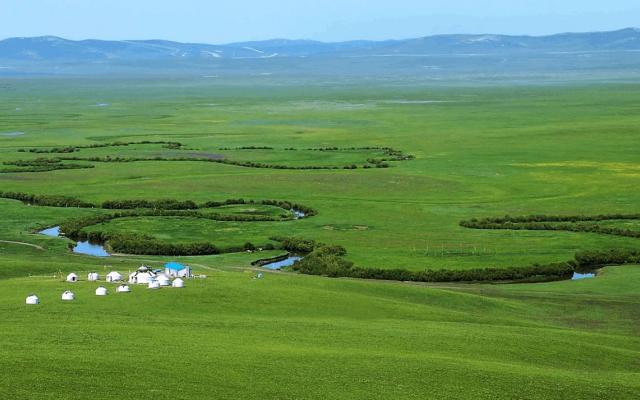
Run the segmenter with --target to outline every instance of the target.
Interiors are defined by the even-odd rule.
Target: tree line
[[[273,147],[265,146],[242,146],[238,147],[220,147],[219,150],[227,150],[225,151],[234,150],[274,150],[274,148]]]
[[[327,170],[350,169],[356,169],[359,167],[355,164],[346,164],[341,166],[319,165],[306,165],[298,166],[279,164],[274,164],[250,161],[242,161],[226,159],[199,158],[191,157],[126,157],[114,156],[92,157],[65,157],[60,157],[60,159],[68,161],[85,161],[90,162],[113,163],[144,162],[154,161],[175,162],[206,162],[230,165],[248,168],[265,169],[292,170]],[[390,164],[381,164],[379,168],[388,168]]]
[[[314,251],[319,245],[314,240],[297,237],[270,237],[270,240],[280,243],[280,248],[288,251],[293,253],[308,254]]]
[[[63,207],[97,208],[95,204],[87,202],[71,197],[55,195],[37,195],[20,192],[12,192],[0,191],[0,198],[16,200],[20,201],[26,204],[42,206]]]
[[[521,216],[511,216],[507,215],[503,217],[489,217],[480,219],[474,218],[470,220],[461,222],[461,225],[466,224],[472,225],[481,224],[494,224],[517,223],[540,222],[583,222],[594,221],[617,220],[633,220],[640,219],[640,213],[633,213],[629,214],[619,213],[614,213],[610,214],[586,215],[568,215],[564,216],[560,215],[546,215],[542,214]]]
[[[161,144],[168,148],[177,149],[182,148],[183,144],[179,142],[167,141],[130,141],[128,142],[120,141],[103,143],[59,147],[43,148],[37,148],[19,149],[18,152],[26,152],[42,154],[53,153],[57,153],[61,154],[68,153],[73,153],[83,149],[103,148],[110,147],[127,146],[134,145]]]
[[[259,246],[247,241],[244,245],[221,247],[209,242],[175,243],[171,243],[159,240],[149,235],[134,233],[116,233],[97,231],[86,232],[80,231],[74,240],[78,240],[104,244],[111,252],[128,254],[141,255],[182,256],[194,256],[211,255],[242,252],[247,251],[253,251],[259,248],[266,250],[272,250],[277,248],[272,242]]]
[[[141,208],[152,209],[175,210],[186,210],[199,208],[195,202],[189,200],[183,201],[172,199],[149,200],[139,199],[133,200],[108,200],[101,203],[101,208],[108,209],[136,209]]]
[[[586,222],[598,222],[612,220],[640,220],[640,214],[601,214],[599,215],[582,215],[564,216],[542,215],[535,215],[515,217],[507,216],[503,217],[465,220],[460,222],[460,226],[473,229],[501,230],[534,230],[557,231],[584,232],[629,237],[636,238],[640,238],[640,231],[617,227],[600,225]]]
[[[246,243],[242,246],[219,247],[212,243],[205,242],[185,243],[168,243],[156,239],[141,237],[133,235],[115,235],[109,238],[108,245],[109,250],[116,253],[139,255],[182,256],[196,256],[235,253],[255,250],[257,246],[249,242]],[[276,247],[271,243],[267,243],[260,247],[266,250],[272,250]]]
[[[125,199],[121,200],[107,200],[98,204],[83,201],[72,197],[53,195],[38,195],[21,192],[16,192],[0,191],[0,198],[17,200],[27,204],[43,206],[62,207],[100,208],[111,210],[121,209],[121,210],[144,209],[169,210],[191,210],[211,208],[216,208],[228,205],[234,205],[251,204],[275,206],[290,211],[299,211],[303,213],[308,217],[317,215],[317,211],[310,207],[300,204],[283,200],[258,200],[232,199],[221,201],[209,201],[198,204],[190,200],[163,199],[155,200],[147,200],[141,199],[129,200]],[[238,217],[243,218],[275,218],[266,216],[253,216],[231,215],[227,216],[220,214],[216,214],[223,218],[234,218]]]
[[[103,156],[86,157],[72,156],[61,156],[57,158],[40,158],[36,165],[31,165],[34,160],[20,160],[13,162],[25,167],[21,169],[3,170],[7,172],[40,172],[61,169],[90,168],[94,167],[80,164],[62,164],[61,161],[77,161],[110,163],[156,161],[197,161],[218,163],[250,168],[292,170],[320,170],[357,169],[361,167],[354,163],[340,166],[325,166],[317,165],[295,166],[280,164],[273,164],[261,162],[229,160],[225,158],[217,159],[190,157],[137,157]],[[137,144],[163,144],[165,148],[180,149],[184,146],[181,142],[161,141],[135,141],[133,142],[118,142],[60,147],[21,149],[17,151],[24,152],[51,154],[64,154],[75,153],[82,149],[127,146]],[[392,166],[387,161],[403,161],[413,159],[412,155],[405,154],[401,151],[388,147],[352,147],[346,148],[328,147],[309,148],[308,151],[336,151],[359,150],[375,150],[383,152],[384,158],[368,158],[361,168],[388,168]],[[259,149],[274,150],[270,146],[244,146],[233,148],[220,148],[224,150],[252,150]],[[285,150],[295,150],[293,147]]]
[[[613,249],[598,251],[585,251],[577,253],[574,259],[564,262],[544,264],[534,264],[527,266],[516,266],[505,268],[497,268],[493,267],[455,270],[447,269],[414,271],[405,269],[388,269],[356,267],[352,262],[345,260],[346,250],[340,246],[329,246],[322,244],[316,244],[311,252],[292,266],[293,270],[304,274],[319,275],[336,278],[340,277],[417,282],[534,282],[560,280],[570,278],[574,273],[611,265],[636,264],[640,263],[640,251],[627,249]]]
[[[17,167],[19,168],[4,168],[0,170],[0,173],[10,173],[33,172],[43,172],[68,169],[77,169],[94,168],[94,165],[88,164],[69,163],[63,164],[61,159],[57,158],[38,158],[31,160],[25,160],[7,161],[3,162],[3,165],[8,165]]]
[[[584,268],[592,268],[610,265],[636,264],[640,264],[640,250],[626,249],[610,249],[606,250],[591,250],[578,252],[575,257],[578,266]]]
[[[342,277],[364,279],[371,279],[416,282],[535,282],[561,280],[570,278],[574,272],[583,272],[610,265],[640,264],[640,250],[623,249],[593,250],[577,252],[573,259],[565,262],[542,264],[537,263],[525,266],[516,266],[504,268],[489,267],[485,268],[461,269],[428,269],[420,271],[403,269],[390,269],[358,267],[344,258],[348,254],[343,246],[328,245],[303,238],[294,238],[272,237],[271,239],[281,243],[281,248],[293,253],[306,254],[302,259],[293,264],[292,270],[305,274],[326,276],[336,278]]]

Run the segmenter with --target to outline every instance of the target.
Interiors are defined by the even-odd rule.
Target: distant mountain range
[[[221,45],[186,43],[158,40],[131,40],[121,41],[87,40],[75,41],[51,36],[7,39],[0,41],[0,60],[8,60],[28,62],[98,62],[121,61],[163,60],[252,59],[304,57],[345,57],[480,54],[508,54],[622,51],[640,51],[640,29],[628,28],[611,32],[568,33],[545,36],[516,36],[485,34],[479,35],[439,35],[413,39],[381,41],[353,41],[330,43],[307,40],[288,40],[284,39],[236,43]]]

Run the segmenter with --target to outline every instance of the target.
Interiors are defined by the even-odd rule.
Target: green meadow
[[[479,399],[513,398],[534,399],[634,399],[640,391],[637,287],[640,268],[633,266],[607,269],[599,278],[588,281],[516,286],[429,287],[272,274],[261,280],[252,279],[253,274],[237,272],[210,272],[207,279],[190,281],[186,288],[155,291],[135,287],[131,294],[114,294],[101,298],[92,294],[97,284],[75,283],[76,302],[64,303],[58,297],[70,285],[51,278],[18,278],[1,281],[0,302],[4,317],[0,363],[4,373],[0,379],[0,395],[5,398],[117,399],[121,397],[199,399],[329,398],[334,399],[388,398]],[[23,305],[24,294],[36,290],[43,303],[35,308]]]
[[[409,270],[500,268],[567,261],[582,250],[639,249],[639,238],[583,232],[467,229],[458,224],[465,219],[537,214],[554,215],[632,214],[640,212],[640,84],[484,86],[429,86],[390,82],[372,86],[342,83],[302,84],[266,77],[245,82],[204,79],[2,79],[0,86],[0,191],[66,196],[97,204],[109,200],[189,200],[199,203],[232,199],[289,201],[313,208],[318,215],[294,220],[289,210],[262,204],[233,205],[200,211],[236,215],[286,216],[274,221],[217,221],[185,217],[148,216],[120,218],[85,228],[86,232],[138,233],[171,243],[211,242],[224,247],[267,243],[275,236],[294,236],[345,247],[348,260],[358,267]],[[282,250],[183,257],[124,255],[102,258],[72,254],[69,239],[46,237],[35,232],[74,218],[102,215],[109,210],[31,205],[0,198],[0,333],[0,398],[31,399],[139,398],[420,399],[632,399],[640,397],[640,268],[636,265],[606,267],[593,279],[531,284],[416,284],[327,278],[282,271],[257,279],[252,261],[284,254]],[[208,278],[188,281],[186,288],[154,291],[135,286],[132,293],[95,297],[95,283],[66,284],[63,277],[70,272],[134,271],[142,262],[157,267],[170,260],[183,261]],[[62,165],[79,164],[89,168],[12,172],[18,162],[32,162],[44,158]],[[82,148],[70,153],[38,152],[53,148],[115,143],[137,142],[128,146]],[[638,231],[639,220],[606,220],[596,224]],[[367,160],[387,158],[386,147],[413,158],[387,161],[384,169]],[[63,304],[59,295],[71,286],[78,300]],[[42,304],[28,307],[23,298],[37,292]],[[180,142],[178,149],[139,141]],[[213,161],[221,159],[239,163],[262,163],[260,168]]]

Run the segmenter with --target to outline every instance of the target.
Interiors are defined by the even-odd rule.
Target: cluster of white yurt
[[[162,287],[185,288],[185,281],[174,273],[169,274],[167,270],[163,272],[155,271],[148,267],[143,265],[134,272],[129,275],[128,284],[123,281],[123,275],[116,271],[112,271],[107,274],[105,280],[110,283],[117,282],[121,284],[115,289],[116,293],[129,293],[132,291],[129,284],[139,284],[146,285],[150,289],[159,289]],[[26,297],[25,302],[28,305],[35,305],[40,304],[40,299],[36,294],[31,294]],[[71,301],[75,300],[75,293],[69,290],[62,292],[61,299],[64,301]],[[95,291],[95,296],[108,296],[109,290],[103,286],[99,286]],[[100,275],[96,272],[90,272],[87,276],[87,281],[96,282],[100,280]],[[74,283],[79,281],[78,275],[74,273],[69,273],[64,281]],[[177,270],[185,275],[185,278],[191,276],[191,269],[187,267]],[[175,276],[175,279],[170,279]]]
[[[150,289],[158,289],[162,287],[176,287],[180,288],[184,287],[184,280],[178,277],[172,281],[170,278],[176,276],[173,274],[169,274],[165,269],[165,272],[153,271],[150,267],[143,265],[134,272],[129,275],[128,283],[131,284],[146,285]]]
[[[128,284],[134,284],[147,285],[152,288],[161,287],[184,287],[184,278],[191,278],[191,271],[190,267],[184,267],[176,263],[169,263],[181,266],[175,269],[165,268],[165,271],[158,270],[154,271],[150,267],[143,265],[128,276]],[[123,275],[116,271],[111,271],[105,276],[105,281],[111,283],[117,282],[124,283],[124,279]],[[87,276],[87,281],[96,282],[100,280],[100,274],[96,272],[90,272]],[[66,282],[74,283],[79,281],[78,275],[74,273],[69,273],[66,278]],[[178,276],[183,274],[183,277]]]

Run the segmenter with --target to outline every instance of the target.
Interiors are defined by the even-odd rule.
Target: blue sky
[[[298,0],[184,0],[178,1],[154,0],[0,0],[0,37],[54,35],[74,39],[94,38],[105,39],[166,39],[182,41],[218,43],[275,38],[302,38],[329,41],[356,39],[381,39],[414,37],[445,33],[470,33],[543,34],[572,31],[610,30],[640,25],[640,0],[545,0],[529,1],[507,0],[480,1],[462,0],[338,0],[320,1]]]

